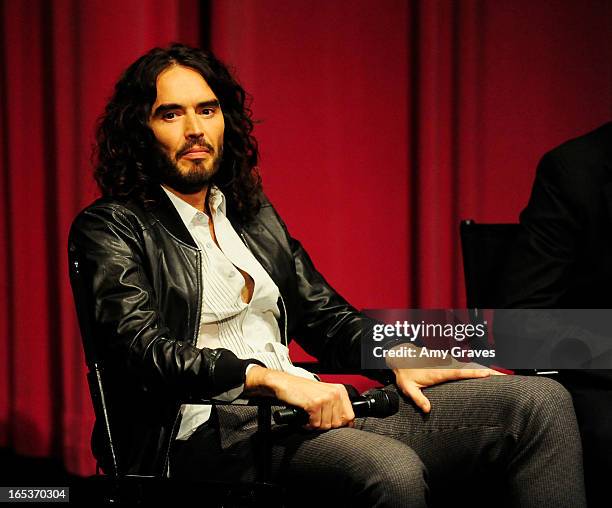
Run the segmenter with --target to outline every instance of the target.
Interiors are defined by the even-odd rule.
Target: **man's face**
[[[194,193],[202,189],[218,169],[221,161],[224,129],[224,118],[217,98],[204,79],[197,71],[180,65],[176,65],[163,70],[157,78],[157,95],[148,124],[155,136],[163,153],[167,156],[168,164],[164,164],[162,181],[177,191],[185,193]]]

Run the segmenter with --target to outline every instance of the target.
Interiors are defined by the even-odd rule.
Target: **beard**
[[[158,175],[161,182],[171,188],[183,194],[193,194],[202,190],[205,186],[209,185],[213,177],[218,171],[221,164],[222,154],[218,154],[210,144],[198,143],[198,144],[206,147],[209,151],[212,160],[208,159],[185,160],[183,164],[183,169],[179,168],[178,163],[182,155],[197,143],[193,143],[182,148],[177,154],[176,161],[172,160],[158,145],[155,149],[156,154]],[[189,168],[185,170],[185,163]]]

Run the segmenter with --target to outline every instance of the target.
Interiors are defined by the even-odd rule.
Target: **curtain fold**
[[[69,471],[85,474],[94,472],[89,444],[93,415],[86,382],[84,361],[67,272],[67,235],[73,216],[98,195],[92,177],[90,158],[95,123],[120,73],[130,62],[155,45],[165,45],[175,40],[198,45],[200,31],[199,2],[172,0],[141,2],[111,0],[84,2],[77,0],[44,0],[32,2],[4,0],[0,3],[2,51],[0,58],[2,69],[0,107],[0,143],[2,166],[2,210],[0,274],[2,313],[0,324],[0,446],[10,447],[22,455],[62,457]]]
[[[286,2],[278,0],[88,0],[0,0],[0,210],[0,447],[10,447],[20,454],[61,457],[70,471],[88,475],[94,468],[88,444],[93,418],[86,382],[84,363],[66,268],[66,244],[69,225],[76,212],[96,197],[89,158],[95,123],[122,69],[152,46],[178,41],[196,45],[205,40],[237,73],[252,99],[265,188],[295,236],[301,239],[322,272],[356,307],[458,307],[464,304],[458,224],[463,217],[485,222],[514,221],[527,200],[537,160],[543,152],[612,118],[612,3],[596,1],[529,0],[396,0],[336,2],[317,0]]]

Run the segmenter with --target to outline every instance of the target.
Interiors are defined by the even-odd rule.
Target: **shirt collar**
[[[179,215],[186,226],[191,224],[195,217],[205,215],[194,207],[168,190],[162,185],[161,187],[167,195],[179,214]],[[221,190],[216,186],[212,186],[210,190],[210,208],[214,215],[218,213],[225,215],[226,206],[225,201],[225,197]]]
[[[226,202],[225,197],[221,190],[217,187],[213,185],[210,190],[211,191],[210,196],[210,206],[211,210],[215,213],[221,213],[225,216],[226,208]]]

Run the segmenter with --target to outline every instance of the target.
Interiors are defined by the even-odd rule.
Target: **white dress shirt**
[[[228,348],[240,358],[253,358],[260,361],[269,368],[286,371],[299,376],[317,379],[314,375],[291,364],[287,349],[281,342],[281,336],[277,321],[280,315],[277,303],[279,296],[279,289],[269,275],[249,250],[226,217],[224,194],[217,188],[212,186],[209,205],[218,247],[212,237],[209,228],[209,217],[163,187],[201,252],[202,268],[202,309],[196,348]],[[185,405],[182,406],[182,419],[177,439],[188,439],[198,427],[210,417],[211,407],[207,405]],[[255,281],[250,302],[244,302],[242,296],[245,280],[237,267],[250,276]],[[243,392],[243,385],[214,398],[222,400],[234,400]]]

